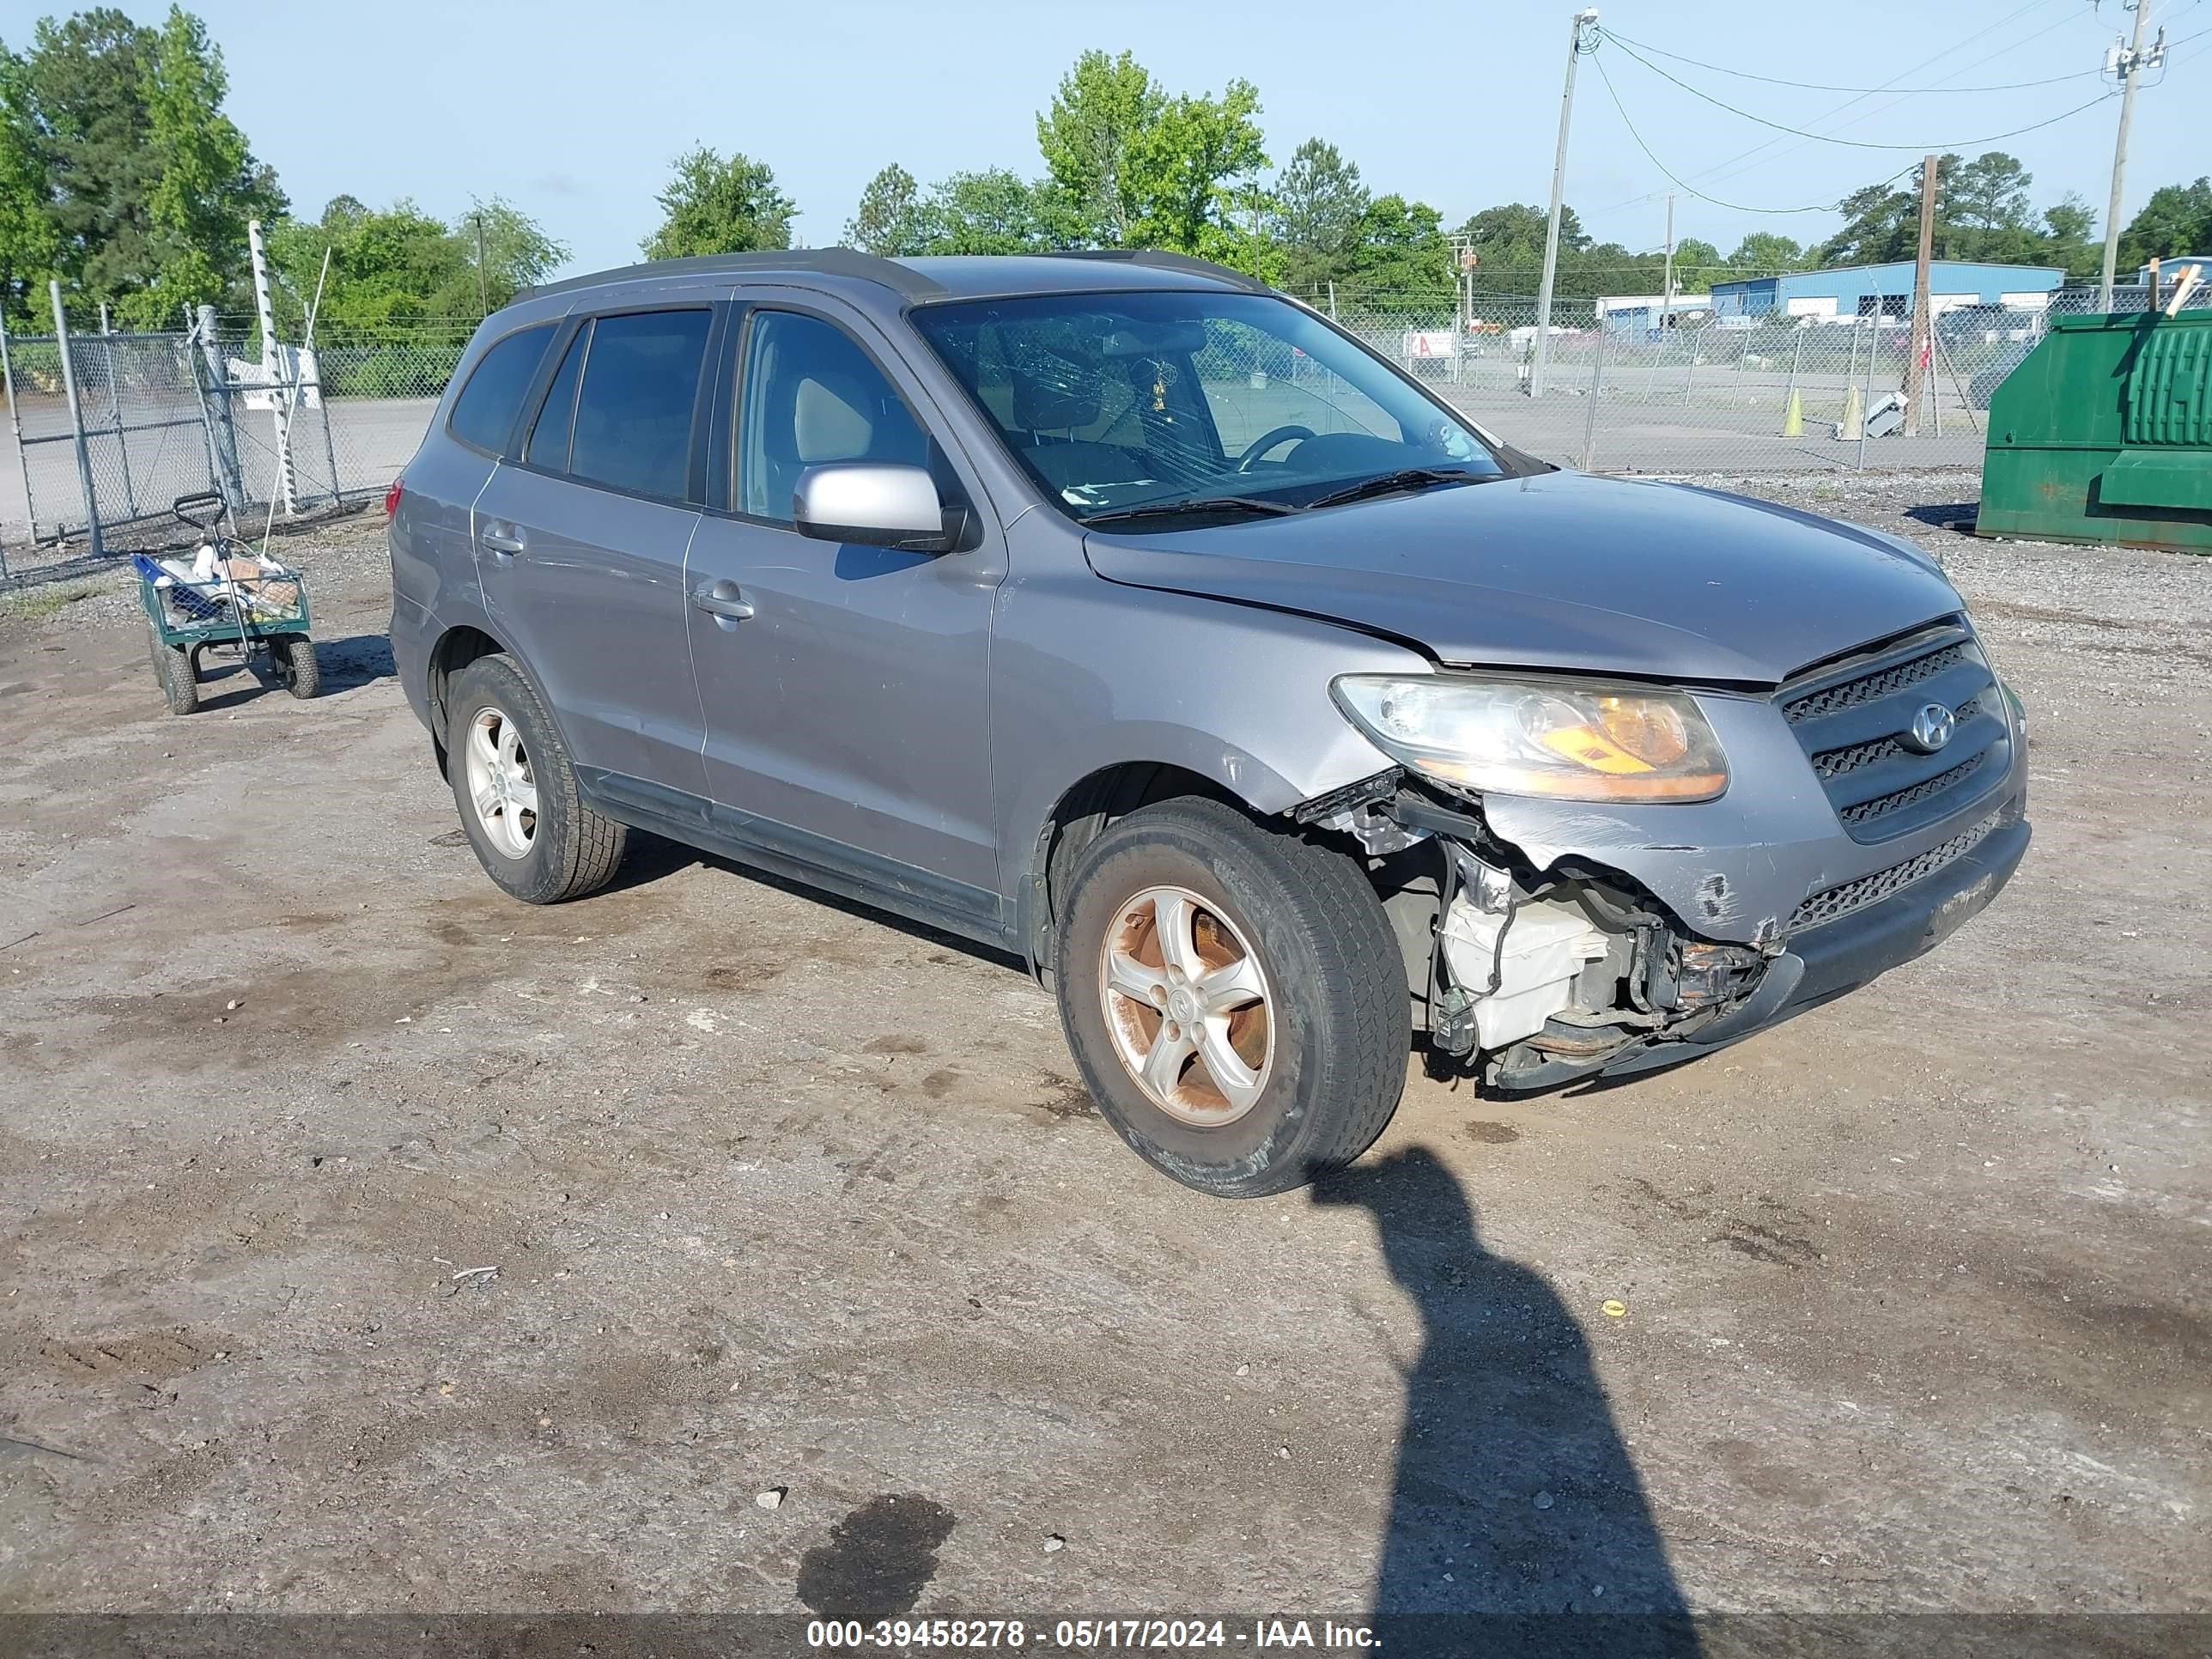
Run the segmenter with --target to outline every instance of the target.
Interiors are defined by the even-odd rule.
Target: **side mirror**
[[[795,527],[811,538],[936,554],[951,550],[957,543],[961,513],[949,514],[927,468],[860,461],[813,465],[800,475],[793,499]]]

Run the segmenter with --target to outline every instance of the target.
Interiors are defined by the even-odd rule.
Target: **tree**
[[[2119,265],[2125,270],[2138,269],[2154,258],[2164,259],[2184,254],[2212,254],[2212,177],[2201,177],[2191,185],[2169,185],[2156,190],[2123,231],[2119,244]]]
[[[848,245],[864,252],[891,258],[923,252],[925,235],[919,190],[912,174],[895,162],[878,172],[864,190],[854,219],[848,222],[844,234]]]
[[[173,5],[159,30],[144,27],[112,7],[39,22],[27,54],[0,53],[0,263],[10,303],[29,306],[28,287],[46,273],[61,276],[80,309],[110,303],[129,321],[167,321],[179,305],[242,295],[246,261],[245,224],[253,216],[274,219],[287,205],[270,171],[254,160],[241,132],[220,108],[228,87],[221,57],[198,19]]]
[[[1231,80],[1218,100],[1206,94],[1182,94],[1163,105],[1128,147],[1125,166],[1140,215],[1127,233],[1133,245],[1214,258],[1225,257],[1255,231],[1249,226],[1241,233],[1228,222],[1232,205],[1232,181],[1268,166],[1261,131],[1255,118],[1260,109],[1257,90],[1248,82]]]
[[[1371,194],[1362,182],[1357,165],[1346,161],[1334,146],[1316,137],[1302,143],[1276,179],[1273,191],[1272,231],[1284,250],[1284,279],[1295,289],[1312,289],[1346,276]]]
[[[671,180],[657,198],[664,214],[664,222],[640,245],[648,260],[726,252],[787,248],[796,204],[776,186],[771,167],[735,152],[727,160],[703,143],[676,158]]]
[[[1725,262],[1733,274],[1775,275],[1800,269],[1806,261],[1806,251],[1793,238],[1774,232],[1753,232],[1744,236]]]
[[[198,18],[173,5],[156,40],[145,90],[149,137],[161,169],[147,202],[154,273],[150,284],[123,296],[120,309],[125,319],[142,326],[163,325],[186,305],[217,302],[238,273],[251,218],[275,218],[288,205],[270,170],[255,163],[241,131],[220,111],[228,87],[222,58]]]
[[[1442,232],[1439,213],[1432,207],[1392,194],[1372,200],[1362,218],[1358,244],[1352,256],[1351,274],[1364,295],[1433,301],[1437,295],[1449,295],[1455,279],[1449,246]]]
[[[1036,117],[1037,139],[1054,190],[1053,203],[1065,221],[1059,228],[1073,243],[1107,247],[1126,246],[1142,209],[1129,164],[1132,149],[1164,109],[1166,95],[1128,51],[1110,58],[1103,51],[1090,50],[1063,76],[1048,109]]]
[[[52,194],[43,157],[38,147],[25,61],[0,46],[0,321],[19,325],[34,317],[44,301],[45,283],[56,271],[62,243],[49,213]]]
[[[431,319],[475,318],[486,301],[492,308],[505,304],[522,289],[544,281],[570,252],[521,210],[496,196],[449,225],[403,199],[383,211],[370,210],[351,196],[340,196],[327,205],[319,222],[283,223],[269,235],[270,260],[276,276],[273,297],[282,330],[296,331],[314,295],[326,248],[331,262],[317,327],[369,328]],[[478,216],[482,217],[484,257],[481,300],[477,259]]]
[[[2095,279],[2101,272],[2101,241],[2097,238],[2098,221],[2095,210],[2079,195],[2070,191],[2057,203],[2044,211],[2046,236],[2044,261],[2063,267],[2068,283],[2082,283]]]
[[[918,240],[913,252],[951,254],[1010,254],[1045,251],[1057,245],[1036,187],[1006,168],[956,173],[932,186],[928,198],[916,212]]]

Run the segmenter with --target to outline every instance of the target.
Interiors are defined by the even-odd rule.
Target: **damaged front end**
[[[1395,768],[1294,809],[1297,820],[1350,839],[1364,855],[1406,951],[1410,990],[1425,1016],[1432,1064],[1475,1070],[1487,1085],[1504,1092],[1545,1089],[1612,1069],[1641,1054],[1679,1048],[1680,1058],[1747,1031],[1766,1020],[1785,1000],[1797,976],[1778,942],[1745,945],[1698,937],[1621,872],[1568,859],[1541,871],[1492,830],[1478,802],[1445,799]]]

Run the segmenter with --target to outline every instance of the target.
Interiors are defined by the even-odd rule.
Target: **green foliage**
[[[1351,261],[1351,276],[1363,295],[1409,301],[1435,302],[1440,296],[1449,301],[1456,278],[1450,250],[1442,231],[1439,213],[1429,206],[1392,193],[1370,201],[1362,216],[1358,242]]]
[[[544,281],[569,252],[514,206],[495,197],[449,225],[403,199],[383,211],[370,210],[352,197],[341,196],[327,205],[319,222],[280,224],[268,237],[269,258],[276,276],[271,296],[282,332],[296,337],[321,279],[325,287],[317,320],[318,339],[344,339],[349,331],[375,330],[428,319],[471,318],[508,302],[521,289]],[[477,265],[477,217],[482,219],[484,263],[481,286]],[[329,276],[321,278],[325,252],[329,254]]]
[[[1164,103],[1129,145],[1125,169],[1139,212],[1128,234],[1133,245],[1221,258],[1237,249],[1239,237],[1227,222],[1232,204],[1231,180],[1251,174],[1269,164],[1255,117],[1260,108],[1257,90],[1248,82],[1231,80],[1218,100],[1205,94],[1182,94]]]
[[[914,216],[919,239],[916,252],[946,254],[1011,254],[1046,251],[1058,245],[1043,190],[1004,168],[957,173],[933,186],[926,201],[920,203]]]
[[[1271,228],[1283,252],[1283,279],[1294,292],[1317,291],[1329,283],[1348,277],[1372,194],[1362,183],[1358,166],[1346,160],[1334,145],[1316,137],[1302,143],[1278,178],[1273,191]]]
[[[48,274],[63,279],[73,307],[86,313],[105,302],[125,322],[166,323],[183,303],[222,302],[244,292],[246,219],[281,215],[286,204],[270,171],[254,160],[239,128],[221,110],[228,87],[221,57],[198,17],[174,6],[157,30],[106,7],[37,24],[27,53],[0,53],[0,301],[17,316],[42,314],[33,290]]]
[[[1166,94],[1126,50],[1116,58],[1092,49],[1084,52],[1061,81],[1048,110],[1036,118],[1036,132],[1060,221],[1055,229],[1073,246],[1131,246],[1130,235],[1145,210],[1130,155],[1167,105]]]
[[[678,157],[671,180],[657,198],[665,216],[661,226],[640,245],[648,260],[788,247],[796,204],[777,187],[771,167],[736,152],[726,159],[703,143]]]
[[[915,179],[905,168],[895,163],[884,167],[865,188],[854,216],[845,225],[844,240],[848,246],[880,257],[898,258],[924,252],[921,197]]]
[[[2123,231],[2119,244],[2119,265],[2130,274],[2154,258],[2162,259],[2185,254],[2212,254],[2212,177],[2201,177],[2191,184],[2166,185],[2156,190]]]
[[[1731,273],[1737,276],[1777,275],[1802,269],[1806,262],[1806,252],[1796,240],[1776,232],[1755,232],[1745,235],[1726,261]]]
[[[1939,156],[1931,247],[1933,258],[1960,261],[2064,266],[2071,276],[2083,274],[2084,248],[2095,228],[2094,214],[2077,198],[2069,197],[2045,212],[2039,225],[2030,205],[2031,174],[2009,154],[1990,150],[1970,161],[1954,153]],[[1877,184],[1854,192],[1838,204],[1846,222],[1837,233],[1809,252],[1814,262],[1827,266],[1904,261],[1917,258],[1922,168],[1915,168],[1908,188]]]

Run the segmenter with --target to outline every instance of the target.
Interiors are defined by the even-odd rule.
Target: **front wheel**
[[[191,714],[198,708],[198,682],[196,659],[191,650],[185,647],[164,646],[157,668],[170,713],[179,715]]]
[[[1401,956],[1377,898],[1356,864],[1325,848],[1267,829],[1221,803],[1188,798],[1146,807],[1114,823],[1078,861],[1058,921],[1055,986],[1063,1026],[1083,1079],[1109,1121],[1139,1155],[1180,1182],[1213,1195],[1248,1198],[1288,1190],[1358,1158],[1385,1127],[1402,1094],[1409,1049],[1409,1001]]]

